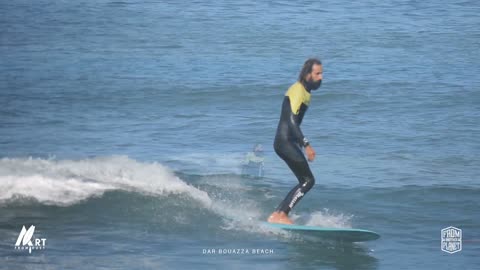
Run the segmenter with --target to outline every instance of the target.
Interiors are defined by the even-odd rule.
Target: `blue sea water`
[[[476,1],[290,1],[28,1],[0,1],[0,269],[428,269],[475,268],[480,250],[480,88],[480,4]],[[317,184],[291,213],[295,223],[328,227],[361,228],[377,231],[382,237],[377,241],[345,246],[285,233],[260,226],[297,181],[284,163],[273,153],[272,145],[284,93],[295,80],[304,61],[313,56],[322,58],[324,69],[323,86],[314,94],[301,128],[317,152],[317,158],[311,165]],[[240,175],[245,154],[258,142],[265,148],[265,175],[261,179]],[[23,226],[35,225],[34,239],[46,238],[45,250],[15,250],[15,243]],[[450,254],[441,251],[441,229],[452,226],[462,229],[462,251]]]

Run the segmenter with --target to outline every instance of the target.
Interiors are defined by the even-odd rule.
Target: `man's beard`
[[[312,81],[307,81],[306,84],[307,89],[312,90],[316,90],[321,86],[322,80],[320,80],[316,82]]]

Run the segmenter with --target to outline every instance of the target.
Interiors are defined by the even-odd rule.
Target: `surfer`
[[[298,81],[291,86],[286,93],[283,101],[280,119],[276,133],[274,144],[274,148],[277,155],[285,161],[300,183],[293,188],[270,216],[267,222],[276,223],[293,224],[288,215],[291,210],[314,185],[315,180],[302,149],[303,148],[308,159],[311,163],[315,158],[315,151],[307,139],[303,134],[300,128],[304,115],[310,103],[311,91],[319,88],[321,84],[323,76],[323,68],[320,60],[312,58],[305,62],[299,75]]]

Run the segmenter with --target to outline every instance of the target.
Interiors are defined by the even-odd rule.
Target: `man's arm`
[[[309,143],[308,141],[303,134],[303,133],[300,128],[300,124],[299,115],[291,111],[290,114],[288,123],[289,127],[289,130],[291,130],[298,144],[304,147],[306,147]]]
[[[293,134],[293,135],[296,139],[297,143],[302,146],[305,147],[305,152],[309,161],[313,161],[315,158],[316,153],[315,153],[314,149],[310,145],[309,141],[307,139],[303,134],[303,133],[300,128],[300,121],[298,112],[298,110],[296,115],[290,108],[294,108],[298,104],[294,104],[294,106],[291,106],[291,104],[288,104],[290,111],[289,119],[288,121],[289,129]],[[290,98],[288,103],[292,102]]]

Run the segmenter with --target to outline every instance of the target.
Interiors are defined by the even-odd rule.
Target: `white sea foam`
[[[44,204],[64,206],[74,204],[93,196],[100,196],[105,192],[111,190],[121,190],[137,192],[152,195],[185,194],[209,207],[212,202],[207,193],[186,183],[173,174],[171,170],[158,163],[144,163],[136,161],[124,156],[111,156],[107,157],[78,160],[51,160],[32,158],[6,158],[0,159],[0,202],[26,197],[35,199]]]
[[[310,226],[326,227],[337,228],[352,228],[351,221],[353,217],[352,215],[348,215],[341,213],[333,213],[328,209],[323,209],[323,210],[310,213],[293,214],[292,217],[293,220],[296,224]]]

